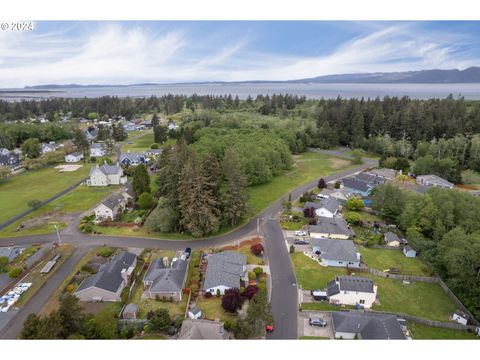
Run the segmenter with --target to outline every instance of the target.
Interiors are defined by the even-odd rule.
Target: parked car
[[[191,253],[191,248],[187,247],[184,252],[186,256],[186,260],[187,259],[190,257]]]
[[[268,333],[272,333],[274,329],[273,325],[267,325],[266,328],[266,332]]]
[[[307,233],[306,232],[302,230],[297,230],[299,231],[295,231],[294,234],[296,236],[307,236]]]
[[[309,325],[312,326],[325,327],[327,326],[327,322],[324,319],[320,318],[309,318]]]
[[[297,245],[308,245],[309,243],[308,241],[303,239],[295,238],[294,240],[294,244]]]

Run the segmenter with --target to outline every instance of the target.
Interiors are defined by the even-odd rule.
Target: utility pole
[[[63,244],[61,242],[61,240],[60,236],[57,225],[55,223],[54,225],[57,235],[59,245]]]

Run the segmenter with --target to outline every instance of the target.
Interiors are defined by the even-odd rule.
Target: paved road
[[[290,260],[287,248],[277,218],[282,208],[282,202],[287,199],[287,194],[272,204],[258,215],[252,218],[249,222],[227,234],[214,237],[184,241],[154,238],[90,235],[84,234],[77,231],[78,220],[62,231],[62,241],[67,242],[80,247],[74,253],[49,280],[45,286],[36,294],[11,322],[4,331],[0,334],[0,338],[15,338],[20,333],[23,323],[30,312],[39,312],[44,305],[67,276],[75,265],[87,251],[87,247],[94,245],[105,245],[121,247],[145,247],[149,248],[160,247],[166,250],[178,250],[188,247],[194,248],[207,247],[214,247],[230,243],[244,237],[256,234],[258,221],[265,237],[267,257],[271,268],[272,284],[272,311],[276,330],[266,338],[271,339],[297,339],[297,296],[295,275]],[[0,239],[0,245],[13,243],[24,245],[57,241],[55,233],[46,235],[30,236],[18,238]],[[365,159],[365,164],[323,178],[327,181],[334,181],[376,165],[375,161]],[[318,179],[292,190],[292,199],[296,199],[316,186]]]
[[[20,309],[16,315],[4,328],[0,333],[0,338],[5,339],[15,339],[20,335],[24,322],[30,313],[39,313],[49,300],[54,293],[69,274],[71,270],[81,259],[88,252],[88,247],[83,246],[77,248],[67,260],[63,263],[60,266],[48,280],[37,292],[27,304]]]

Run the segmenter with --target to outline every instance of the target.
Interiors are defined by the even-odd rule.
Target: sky
[[[480,22],[439,21],[413,22],[347,22],[331,21],[299,22],[262,21],[226,22],[200,21],[181,22],[167,21],[121,21],[117,22],[95,21],[42,21],[34,23],[34,31],[0,31],[0,88],[11,88],[47,84],[120,84],[219,81],[280,80],[300,79],[333,74],[406,71],[429,69],[462,69],[472,66],[480,66]]]

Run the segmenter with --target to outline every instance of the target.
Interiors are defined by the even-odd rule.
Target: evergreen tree
[[[154,130],[156,126],[159,125],[159,119],[156,113],[152,116],[151,125],[152,123],[152,127]]]
[[[115,141],[123,141],[127,139],[128,135],[123,126],[121,123],[117,123],[119,124],[113,126],[112,129],[112,136]]]
[[[165,142],[167,139],[167,134],[168,130],[166,126],[158,125],[154,127],[154,139],[155,143],[161,144]]]
[[[134,168],[133,176],[132,187],[138,199],[141,194],[146,193],[150,193],[150,177],[147,170],[146,166],[143,164],[139,164]]]
[[[38,138],[32,138],[28,139],[22,144],[21,149],[23,153],[26,157],[33,158],[38,158],[41,154],[41,147],[40,142]]]
[[[90,145],[88,140],[85,134],[81,129],[77,129],[74,134],[73,142],[79,151],[83,154],[85,159],[90,153]]]
[[[237,339],[251,339],[258,338],[264,334],[265,326],[273,323],[273,318],[271,314],[271,307],[268,301],[266,291],[260,291],[250,300],[248,306],[245,317],[238,321],[235,333]]]

